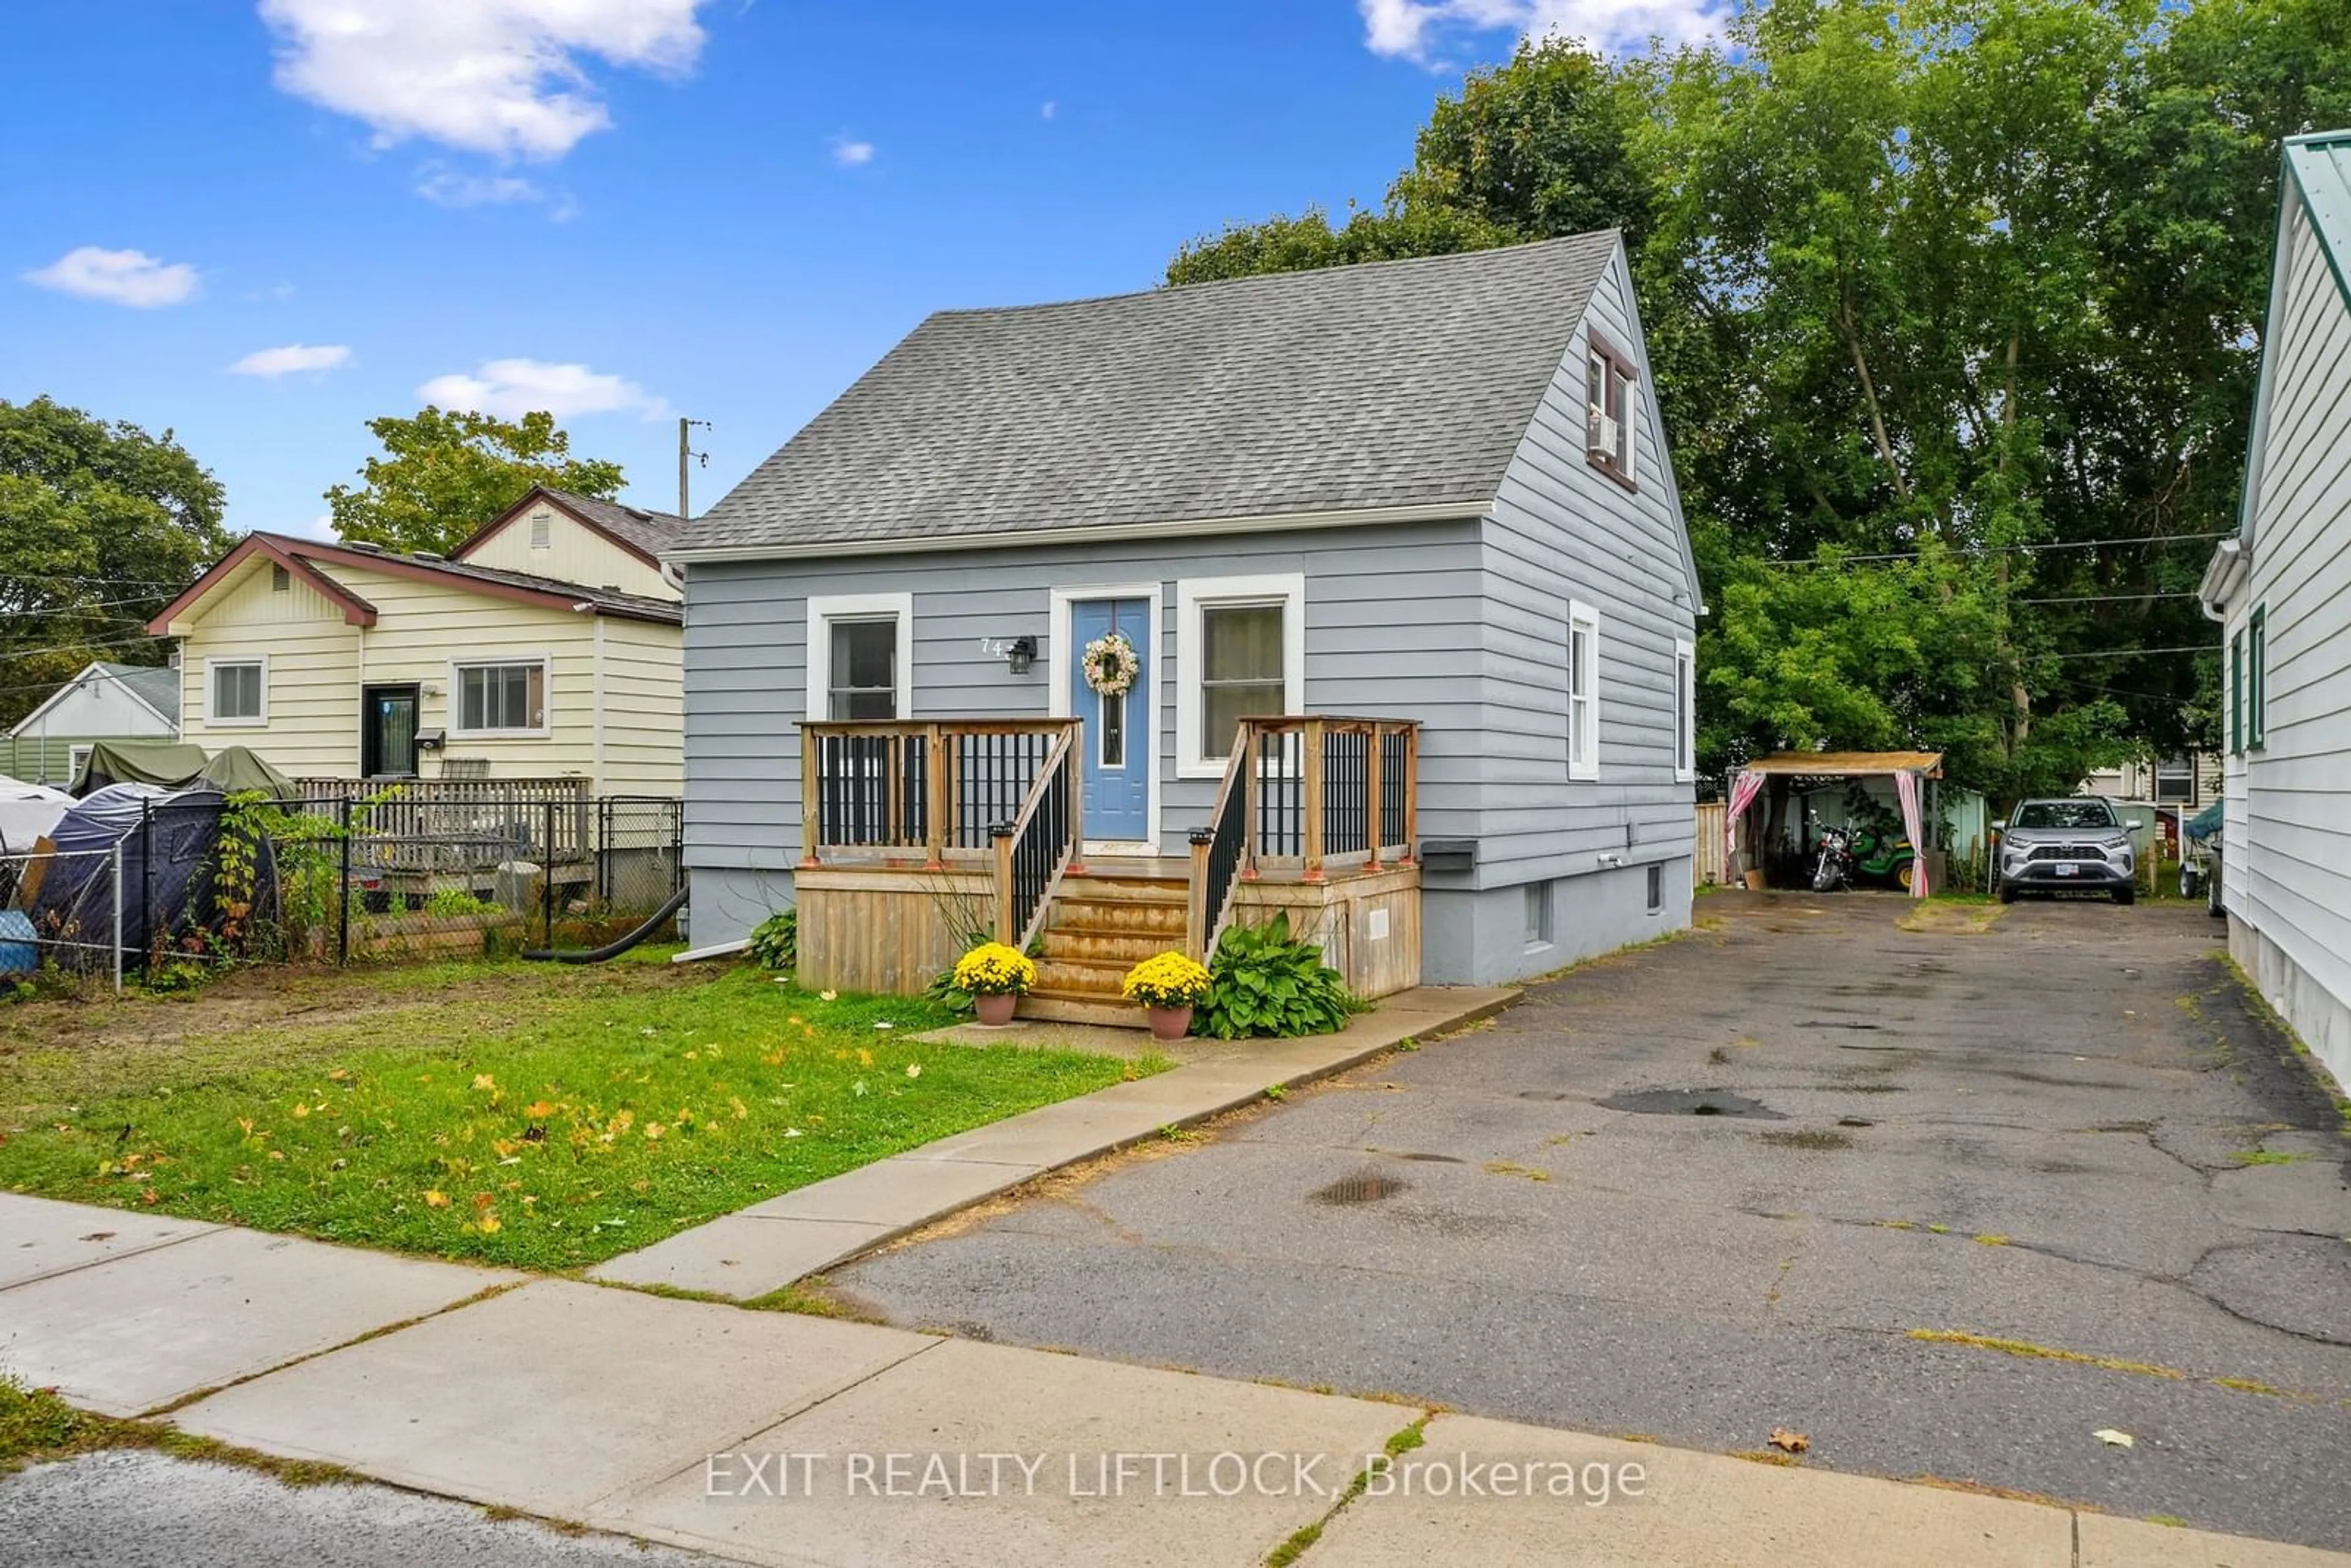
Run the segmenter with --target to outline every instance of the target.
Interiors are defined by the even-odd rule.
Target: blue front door
[[[1087,840],[1099,842],[1140,842],[1148,838],[1155,682],[1148,601],[1141,599],[1074,601],[1071,608],[1071,648],[1064,656],[1064,677],[1071,685],[1071,713],[1081,721],[1083,832]],[[1138,670],[1132,690],[1112,696],[1094,690],[1086,676],[1083,655],[1089,643],[1114,634],[1123,636],[1137,655]]]

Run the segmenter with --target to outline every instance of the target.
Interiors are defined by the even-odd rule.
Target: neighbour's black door
[[[414,777],[417,770],[416,739],[418,728],[419,689],[415,685],[369,686],[362,693],[362,772],[367,777]]]

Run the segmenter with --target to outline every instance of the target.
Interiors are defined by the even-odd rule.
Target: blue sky
[[[315,531],[328,485],[351,477],[373,445],[362,422],[434,401],[501,412],[553,405],[582,454],[621,460],[640,505],[674,506],[676,415],[711,420],[694,507],[702,511],[932,309],[1070,298],[1152,287],[1178,243],[1228,220],[1380,195],[1434,99],[1471,62],[1504,57],[1523,32],[1556,26],[1613,42],[1702,30],[1714,0],[1231,0],[1158,6],[1070,3],[862,5],[789,0],[120,0],[96,27],[87,0],[10,0],[11,89],[0,106],[0,400],[47,393],[105,417],[170,429],[225,483],[233,528]]]

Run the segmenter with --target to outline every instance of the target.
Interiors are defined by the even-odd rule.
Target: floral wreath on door
[[[1113,632],[1087,643],[1081,654],[1081,668],[1087,684],[1093,692],[1107,697],[1123,695],[1134,688],[1140,673],[1140,656],[1123,633]]]

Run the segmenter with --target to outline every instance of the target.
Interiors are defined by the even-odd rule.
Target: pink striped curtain
[[[1765,779],[1761,773],[1750,770],[1742,770],[1734,779],[1725,818],[1726,849],[1726,863],[1737,854],[1739,824],[1747,810],[1762,789]]]
[[[1894,775],[1906,830],[1914,852],[1912,891],[1913,898],[1923,898],[1928,895],[1928,841],[1922,831],[1922,786],[1919,774],[1901,770]]]

